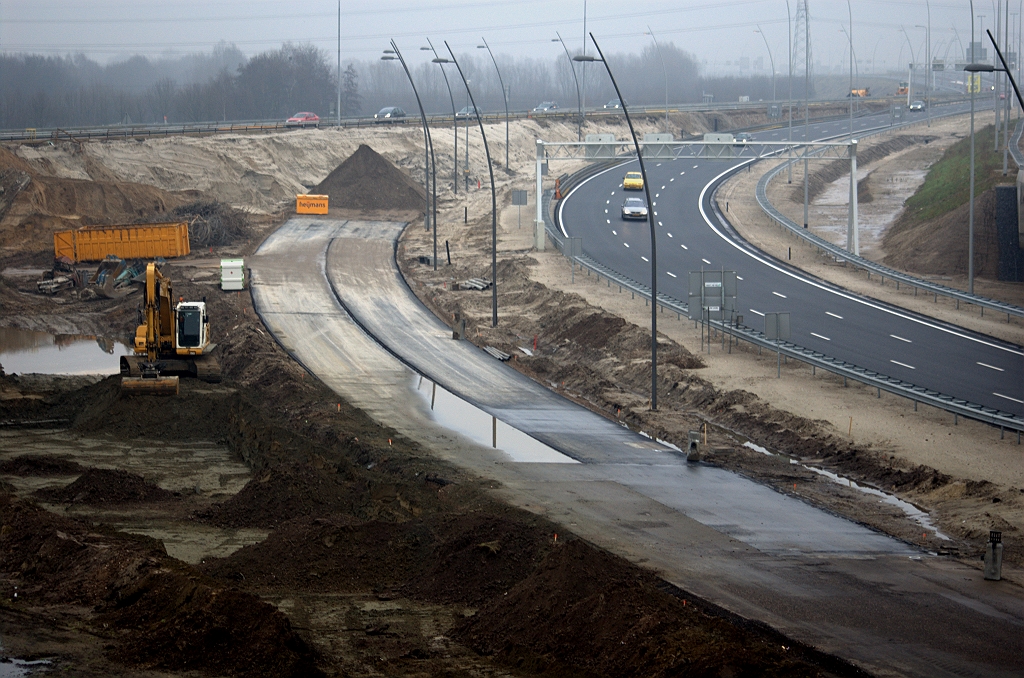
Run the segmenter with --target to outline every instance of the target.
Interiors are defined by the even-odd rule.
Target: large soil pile
[[[133,503],[172,500],[175,495],[171,491],[165,490],[145,481],[143,477],[118,469],[101,469],[93,468],[87,470],[75,481],[65,487],[39,490],[35,494],[44,501],[55,503],[86,504],[96,505]]]
[[[576,539],[554,550],[534,572],[504,594],[493,599],[459,628],[459,635],[479,652],[494,654],[508,664],[530,663],[538,673],[560,675],[564,671],[600,676],[822,676],[821,667],[810,666],[781,643],[743,631],[706,611],[714,608],[693,605],[693,600],[670,595],[653,575]],[[838,661],[832,669],[844,673],[855,673]]]
[[[968,274],[968,261],[969,205],[965,204],[936,219],[917,223],[904,212],[883,237],[883,247],[889,253],[882,262],[894,268],[920,274],[953,276]],[[998,277],[998,245],[995,223],[995,190],[991,189],[976,197],[974,232],[975,262],[975,275],[994,279]]]
[[[197,191],[173,193],[151,186],[132,183],[117,183],[52,177],[38,173],[25,161],[0,146],[0,179],[5,192],[0,200],[0,248],[16,246],[19,250],[52,248],[52,234],[56,231],[96,224],[129,223],[148,220],[151,215],[168,213],[176,207],[196,200],[200,196]]]
[[[312,189],[312,193],[329,195],[331,207],[358,210],[422,210],[425,202],[424,190],[391,163],[365,144],[361,144],[355,152],[335,169],[318,185]]]

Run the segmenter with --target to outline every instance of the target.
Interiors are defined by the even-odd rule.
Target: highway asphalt
[[[667,581],[743,616],[764,622],[800,641],[848,659],[879,675],[940,676],[1024,676],[1024,592],[1013,583],[981,581],[980,571],[928,554],[718,468],[686,462],[677,452],[559,398],[467,342],[452,341],[450,330],[418,302],[398,271],[393,252],[402,224],[294,217],[267,240],[250,260],[253,302],[269,330],[294,358],[340,395],[440,457],[493,481],[495,494],[513,504],[546,515],[578,535],[659,572]],[[417,388],[420,381],[410,367],[493,415],[514,424],[558,450],[540,462],[522,463],[513,452],[472,444],[455,431],[445,431]]]
[[[738,238],[711,206],[714,189],[732,169],[749,161],[697,158],[668,161],[648,160],[646,164],[657,228],[658,292],[687,301],[689,272],[703,270],[734,270],[739,277],[736,311],[745,325],[763,330],[765,312],[790,312],[793,343],[883,374],[996,410],[1024,416],[1024,351],[1018,346],[842,290],[765,255]],[[625,197],[643,194],[621,189],[624,172],[639,167],[635,160],[600,173],[577,186],[558,204],[559,222],[565,235],[583,238],[583,252],[620,274],[638,281],[650,281],[651,261],[650,229],[647,222],[621,219],[620,206]],[[848,119],[810,126],[808,137],[814,140],[848,133]],[[854,118],[855,130],[875,128],[888,121],[888,115]],[[755,141],[787,141],[787,128],[754,134]],[[803,125],[792,130],[795,142],[804,139]]]

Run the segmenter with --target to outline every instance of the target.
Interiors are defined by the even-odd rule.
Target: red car
[[[287,119],[286,126],[291,127],[318,127],[320,118],[316,114],[309,112],[300,112]]]

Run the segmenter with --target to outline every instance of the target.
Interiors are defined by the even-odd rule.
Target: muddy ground
[[[286,215],[249,212],[246,233],[169,267],[177,295],[209,298],[226,379],[219,385],[185,382],[177,399],[123,396],[112,378],[85,386],[78,380],[3,377],[0,393],[0,439],[0,639],[7,654],[24,658],[48,656],[77,675],[177,675],[187,671],[220,675],[489,675],[856,675],[855,669],[724,613],[537,516],[494,503],[483,490],[487,479],[469,477],[347,406],[287,358],[256,320],[248,296],[215,291],[215,256],[248,254]],[[441,233],[452,245],[453,265],[435,274],[417,262],[428,246],[421,228],[406,231],[398,261],[424,301],[444,319],[457,309],[470,321],[470,338],[518,354],[514,366],[600,412],[673,442],[707,423],[707,458],[902,538],[973,560],[990,524],[1003,525],[1009,561],[1013,564],[1024,482],[969,478],[907,460],[896,442],[859,444],[827,421],[785,411],[747,388],[730,388],[725,354],[699,355],[686,322],[662,337],[661,410],[652,414],[645,406],[650,376],[643,304],[613,297],[593,281],[570,284],[568,270],[552,252],[529,253],[529,226],[519,229],[512,209],[502,212],[499,282],[502,321],[497,331],[489,330],[489,295],[451,291],[450,281],[488,275],[489,191],[443,193]],[[134,330],[136,299],[82,301],[72,293],[42,298],[26,276],[0,276],[0,308],[6,325],[127,336]],[[949,541],[852,490],[823,480],[789,458],[823,466],[902,494],[935,511]],[[358,147],[358,139],[304,131],[316,151],[306,156],[287,150],[291,135],[231,142],[326,166],[290,181],[313,187]],[[117,179],[142,161],[136,144],[73,152],[33,148],[31,171],[80,165]],[[415,135],[374,130],[383,153],[399,167],[416,164]],[[45,268],[52,255],[45,247],[19,246],[6,239],[2,269]],[[160,146],[172,177],[193,146],[215,158],[225,141],[205,139]],[[513,154],[515,172],[498,172],[502,190],[530,185],[531,150]],[[575,129],[530,120],[516,135],[575,138]],[[29,243],[43,242],[51,221],[26,218],[9,227],[33,230]],[[743,371],[766,368],[754,351],[733,346]],[[131,216],[118,202],[96,212],[107,220]],[[267,205],[286,180],[268,170]],[[742,445],[748,440],[786,456],[767,456]],[[536,336],[539,349],[532,358],[517,350]],[[254,187],[238,182],[236,208]],[[66,420],[57,430],[30,423]],[[593,614],[600,614],[602,634],[594,634]]]

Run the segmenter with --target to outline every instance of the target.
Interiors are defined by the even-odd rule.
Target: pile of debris
[[[145,281],[145,263],[142,259],[128,260],[122,259],[114,255],[108,255],[94,272],[84,269],[77,268],[74,261],[65,256],[55,258],[52,269],[44,272],[42,277],[37,283],[37,289],[40,293],[52,295],[67,289],[79,289],[79,299],[101,298],[119,298],[127,295],[133,291],[132,283]]]

